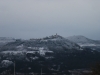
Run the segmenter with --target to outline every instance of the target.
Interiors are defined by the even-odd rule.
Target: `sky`
[[[99,40],[100,40],[100,0],[0,0],[0,37],[10,37],[27,39],[32,38],[41,38],[46,36],[55,35],[57,32],[57,34],[62,36],[65,37],[76,35],[82,35],[92,39]]]

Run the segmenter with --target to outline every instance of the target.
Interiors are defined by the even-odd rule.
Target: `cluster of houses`
[[[51,51],[46,47],[28,47],[29,49],[33,49],[34,53],[36,52],[43,56],[47,53],[53,53],[53,51]]]

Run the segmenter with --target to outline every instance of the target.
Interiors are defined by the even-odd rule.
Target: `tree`
[[[97,63],[94,67],[93,65],[92,71],[92,75],[100,75],[100,63]]]
[[[93,67],[92,65],[91,71],[93,72],[89,73],[85,73],[81,75],[100,75],[100,63],[95,64]]]

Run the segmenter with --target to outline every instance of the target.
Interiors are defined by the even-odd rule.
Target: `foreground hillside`
[[[10,42],[0,48],[0,73],[2,73],[6,70],[9,70],[12,74],[13,72],[14,63],[16,63],[16,72],[25,73],[32,73],[32,72],[36,73],[40,73],[42,67],[44,73],[58,73],[56,72],[63,73],[68,73],[68,70],[77,69],[81,69],[88,68],[92,65],[98,62],[100,62],[100,52],[93,50],[89,48],[82,48],[77,44],[68,40],[61,36],[57,35],[52,35],[54,36],[51,36],[39,39],[22,40],[18,40],[11,42]]]

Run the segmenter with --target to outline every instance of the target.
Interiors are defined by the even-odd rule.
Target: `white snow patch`
[[[1,63],[2,67],[6,67],[12,64],[13,64],[13,62],[8,60],[3,60]]]

